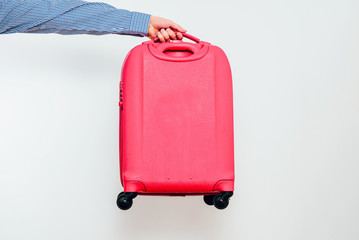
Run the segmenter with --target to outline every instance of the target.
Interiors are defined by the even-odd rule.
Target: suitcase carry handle
[[[197,60],[205,56],[209,49],[210,44],[202,41],[198,38],[186,33],[182,33],[184,38],[185,37],[195,42],[195,44],[188,42],[184,42],[181,40],[175,40],[163,43],[158,41],[160,39],[157,37],[152,40],[154,41],[147,41],[149,50],[153,56],[157,58],[162,60],[179,62],[182,61],[192,61]],[[173,30],[177,33],[179,31]]]
[[[187,33],[182,33],[183,37],[185,37],[197,43],[200,43],[200,39],[191,35]],[[152,40],[155,42],[159,40],[160,39],[157,37]],[[175,30],[174,30],[175,33],[179,32]]]

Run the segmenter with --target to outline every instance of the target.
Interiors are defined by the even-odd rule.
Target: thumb
[[[180,32],[185,32],[188,31],[184,29],[184,28],[177,24],[173,22],[172,22],[170,26],[171,28],[176,30]]]

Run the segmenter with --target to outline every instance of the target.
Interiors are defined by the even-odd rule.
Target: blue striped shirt
[[[137,36],[147,36],[150,18],[149,14],[134,12],[116,8],[105,3],[101,3],[87,2],[79,0],[0,0],[0,34],[17,33],[48,33],[71,34],[93,34],[97,35],[108,34],[125,34]]]

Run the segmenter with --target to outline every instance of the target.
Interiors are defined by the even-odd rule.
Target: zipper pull
[[[119,105],[122,110],[123,107],[123,81],[120,81],[120,98]]]

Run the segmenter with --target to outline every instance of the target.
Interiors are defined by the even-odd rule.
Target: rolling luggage
[[[209,205],[213,205],[220,210],[227,207],[234,190],[234,156],[232,80],[230,66],[225,53],[218,47],[202,41],[188,34],[183,35],[196,43],[178,40],[162,43],[151,41],[147,41],[132,49],[128,54],[123,64],[120,89],[120,164],[121,182],[125,190],[117,196],[117,204],[120,209],[127,210],[132,206],[133,200],[137,195],[168,195],[172,196],[197,195],[204,195],[204,201]]]

